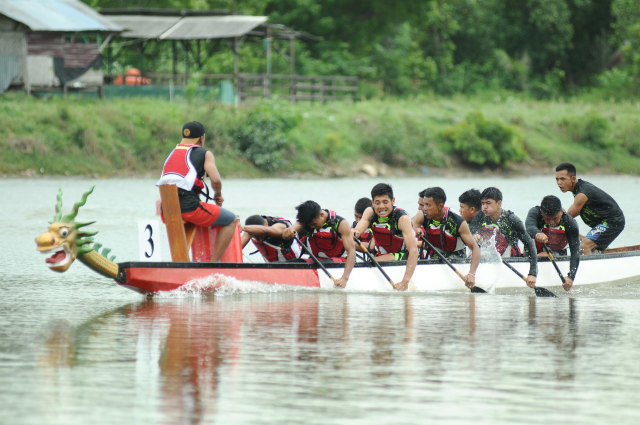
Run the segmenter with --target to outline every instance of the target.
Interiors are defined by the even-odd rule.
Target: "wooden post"
[[[182,218],[176,185],[159,185],[161,199],[163,216],[165,221],[169,242],[172,259],[175,262],[185,262],[189,261],[188,247],[189,247]]]

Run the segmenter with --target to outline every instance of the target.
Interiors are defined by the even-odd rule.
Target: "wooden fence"
[[[254,98],[268,98],[275,95],[289,99],[293,103],[300,101],[314,101],[325,102],[335,100],[347,99],[356,100],[358,83],[357,77],[340,76],[310,76],[278,74],[215,74],[204,74],[200,76],[202,85],[207,87],[218,86],[220,82],[225,80],[234,82],[235,92],[239,102]],[[178,86],[184,86],[187,80],[185,74],[155,73],[145,73],[145,77],[150,79],[152,85],[168,85],[172,83]]]

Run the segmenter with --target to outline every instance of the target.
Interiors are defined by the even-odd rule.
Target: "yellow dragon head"
[[[81,201],[75,203],[72,210],[68,215],[62,216],[61,208],[62,206],[62,189],[58,191],[54,220],[50,225],[48,231],[38,236],[35,240],[37,246],[37,250],[47,256],[46,262],[51,270],[64,273],[78,256],[83,256],[94,249],[90,246],[93,242],[92,237],[98,232],[87,232],[79,230],[83,227],[93,224],[95,222],[80,223],[74,221],[80,207],[85,205],[88,196],[92,193],[95,186],[92,186],[88,191],[83,194]]]

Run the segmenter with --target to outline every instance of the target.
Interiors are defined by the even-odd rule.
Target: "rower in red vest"
[[[306,246],[320,260],[326,260],[334,262],[345,262],[344,272],[341,277],[334,282],[337,287],[345,287],[355,262],[355,248],[351,232],[351,227],[345,219],[331,210],[323,209],[315,201],[309,200],[297,206],[297,221],[283,232],[283,239],[292,239],[296,234],[300,233]]]
[[[567,255],[567,246],[571,254],[569,272],[564,279],[563,288],[567,291],[571,289],[574,280],[578,269],[580,253],[580,242],[579,229],[576,220],[563,210],[560,199],[552,195],[543,197],[541,204],[530,209],[525,222],[526,230],[535,242],[538,256],[547,256],[542,244],[546,244],[553,255]]]
[[[480,249],[470,231],[468,223],[462,217],[444,205],[446,201],[446,195],[443,189],[439,187],[433,187],[423,190],[423,215],[414,217],[413,226],[417,234],[421,234],[446,257],[465,258],[465,244],[471,251],[471,261],[469,273],[465,276],[466,286],[472,289],[475,285],[475,273],[479,264],[481,253]],[[429,258],[438,258],[437,254],[429,249]]]
[[[411,224],[411,220],[406,211],[394,206],[395,200],[392,187],[385,183],[379,183],[372,188],[372,206],[366,209],[360,221],[353,231],[354,237],[359,237],[367,228],[372,231],[378,255],[376,259],[380,261],[393,261],[406,260],[405,273],[401,281],[393,286],[398,290],[406,290],[415,269],[418,260],[417,241]]]
[[[353,222],[352,227],[355,228],[361,219],[364,212],[366,208],[371,207],[372,203],[371,198],[364,197],[359,199],[356,203],[354,207],[354,217],[355,221]],[[373,239],[373,235],[369,228],[361,234],[359,239],[365,246],[370,253],[375,253],[375,244]],[[356,243],[356,251],[364,252],[360,246]]]
[[[283,218],[259,215],[252,215],[245,220],[245,226],[242,227],[242,246],[243,248],[251,241],[267,262],[287,261],[296,260],[301,256],[301,248],[297,241],[291,239],[287,240],[282,237],[285,230],[291,226],[291,222]]]
[[[203,227],[220,226],[211,258],[212,263],[219,261],[230,242],[235,232],[236,226],[234,213],[221,207],[224,201],[221,190],[222,186],[221,178],[212,152],[204,148],[205,134],[205,128],[201,123],[194,121],[184,124],[182,130],[182,141],[171,151],[164,164],[161,177],[156,185],[177,185],[181,214],[184,221]],[[212,199],[215,203],[202,202],[199,195],[203,193],[205,172],[209,176],[214,195]]]

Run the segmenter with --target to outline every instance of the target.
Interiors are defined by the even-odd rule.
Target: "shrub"
[[[590,110],[583,115],[563,118],[560,122],[560,126],[574,142],[595,148],[610,148],[616,146],[616,142],[610,135],[610,123],[608,119],[602,116],[594,110]]]
[[[264,101],[257,104],[253,109],[249,111],[246,120],[235,130],[233,137],[241,154],[259,168],[268,171],[275,171],[281,168],[286,162],[285,155],[288,149],[294,149],[288,138],[288,132],[298,124],[300,117],[288,103],[277,101]]]
[[[522,141],[515,128],[499,121],[486,119],[481,112],[471,112],[463,121],[456,125],[445,129],[440,134],[441,139],[449,145],[454,153],[465,163],[478,166],[504,166],[511,161],[520,161],[526,159],[527,155],[524,149]]]

